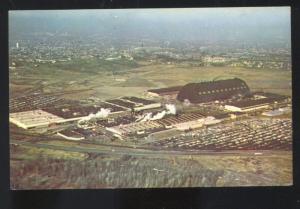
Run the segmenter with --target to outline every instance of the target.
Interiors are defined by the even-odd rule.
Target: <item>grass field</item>
[[[190,82],[196,82],[207,81],[237,77],[246,81],[250,88],[254,91],[259,91],[263,90],[286,95],[291,95],[291,71],[244,69],[246,68],[220,67],[191,67],[173,64],[169,65],[157,64],[150,64],[144,65],[136,63],[126,62],[122,65],[122,59],[115,61],[103,61],[99,64],[97,61],[87,62],[78,62],[77,65],[68,63],[42,64],[37,68],[28,70],[26,74],[23,70],[19,76],[11,74],[11,81],[15,82],[11,86],[11,92],[20,91],[20,86],[28,87],[39,82],[43,82],[43,91],[48,92],[65,91],[92,88],[89,92],[78,93],[72,98],[83,98],[91,96],[96,96],[104,100],[107,99],[127,95],[132,95],[141,96],[146,91],[151,88],[159,88],[178,85],[183,85]]]
[[[37,160],[41,157],[47,157],[55,159],[61,159],[68,160],[72,159],[83,160],[87,158],[89,156],[86,154],[75,152],[68,152],[57,150],[48,149],[31,147],[31,148],[23,146],[16,148],[10,150],[15,154],[12,156],[14,161],[15,160]]]
[[[205,67],[183,68],[175,66],[152,65],[134,69],[127,72],[126,75],[128,79],[127,82],[121,83],[114,80],[110,77],[99,77],[98,81],[103,80],[101,83],[106,83],[106,85],[98,87],[94,90],[105,97],[107,94],[115,96],[123,96],[124,94],[141,95],[150,88],[159,88],[178,85],[183,85],[190,82],[210,81],[216,79],[223,79],[237,77],[246,81],[251,89],[255,91],[259,91],[264,90],[270,92],[278,93],[286,95],[291,95],[291,73],[287,71],[251,70],[251,69],[219,67]],[[142,84],[141,86],[141,81],[147,81]],[[130,81],[130,85],[128,85],[128,81]]]
[[[259,156],[220,156],[216,155],[186,156],[163,157],[158,155],[157,156],[141,157],[126,155],[119,156],[113,155],[95,155],[87,159],[81,160],[76,157],[61,158],[57,158],[52,155],[40,155],[39,159],[33,159],[11,160],[11,175],[12,189],[34,189],[87,188],[137,188],[144,187],[148,188],[167,187],[211,187],[234,186],[285,186],[292,185],[292,153],[279,154]]]

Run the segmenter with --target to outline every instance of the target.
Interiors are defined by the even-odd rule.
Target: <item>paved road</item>
[[[11,140],[11,144],[27,146],[32,147],[49,149],[67,151],[73,152],[88,153],[106,154],[115,155],[126,155],[143,156],[147,156],[151,155],[158,156],[182,155],[239,155],[237,156],[246,155],[266,155],[280,153],[282,154],[285,153],[287,154],[291,152],[285,151],[244,151],[226,151],[222,152],[206,151],[175,151],[157,150],[133,148],[129,148],[110,146],[105,146],[94,144],[96,145],[86,144],[78,144],[74,143],[74,145],[57,145],[49,144],[42,142],[32,142],[17,140]]]

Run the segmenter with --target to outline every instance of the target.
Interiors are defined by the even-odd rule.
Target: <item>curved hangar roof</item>
[[[178,100],[181,101],[188,100],[192,103],[199,103],[212,102],[210,101],[229,99],[232,97],[240,94],[243,95],[250,93],[250,90],[248,86],[245,81],[242,80],[237,78],[232,79],[222,80],[197,83],[190,83],[184,86],[183,87],[180,91],[177,97]]]

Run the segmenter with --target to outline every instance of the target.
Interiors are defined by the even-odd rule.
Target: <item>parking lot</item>
[[[9,110],[11,113],[18,112],[34,110],[46,107],[52,106],[57,106],[65,104],[66,102],[65,100],[54,96],[49,95],[45,95],[38,94],[34,95],[27,95],[15,98],[11,98],[9,101]]]
[[[190,150],[211,150],[215,151],[232,150],[292,150],[292,123],[290,119],[251,119],[249,120],[234,122],[224,125],[213,126],[184,133],[180,135],[171,137],[158,141],[149,143],[150,146],[159,147],[167,149]]]

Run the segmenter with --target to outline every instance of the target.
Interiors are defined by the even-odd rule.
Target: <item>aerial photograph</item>
[[[69,189],[217,187],[272,186],[293,186],[292,147],[292,79],[290,7],[221,7],[215,8],[62,10],[9,10],[9,109],[10,187],[14,190]]]

